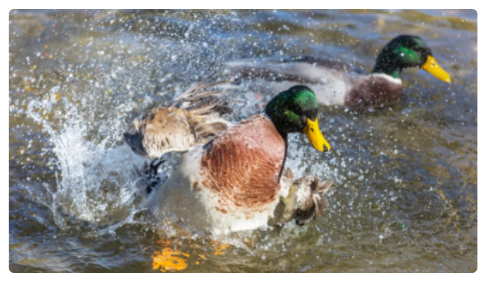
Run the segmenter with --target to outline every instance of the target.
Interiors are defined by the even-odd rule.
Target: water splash
[[[41,125],[44,132],[48,134],[55,158],[51,164],[55,166],[58,171],[56,175],[57,191],[52,191],[45,185],[52,196],[50,206],[58,226],[64,228],[64,221],[59,212],[59,208],[81,220],[105,224],[111,223],[115,221],[128,221],[128,217],[133,215],[138,208],[134,202],[140,192],[137,186],[137,181],[132,172],[134,167],[142,165],[143,159],[133,155],[129,148],[124,145],[119,145],[111,139],[118,132],[116,128],[113,128],[114,135],[110,135],[98,142],[90,141],[89,134],[97,124],[86,121],[73,104],[66,102],[64,108],[67,112],[55,122],[43,117],[43,111],[52,107],[51,103],[31,101],[24,110],[19,107],[11,106],[11,112],[25,115]]]

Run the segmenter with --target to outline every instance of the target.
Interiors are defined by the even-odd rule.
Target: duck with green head
[[[317,95],[319,104],[326,105],[341,105],[350,107],[365,106],[378,106],[393,103],[400,98],[402,91],[402,82],[399,75],[406,68],[422,68],[443,82],[451,83],[451,78],[437,63],[431,50],[423,39],[417,36],[401,35],[390,41],[380,52],[373,70],[370,74],[361,74],[352,65],[336,60],[331,60],[307,56],[289,57],[248,59],[226,63],[227,71],[238,80],[250,85],[254,90],[266,94],[284,89],[295,83],[302,83],[311,87]]]
[[[225,107],[217,102],[209,102],[204,106],[192,109],[172,107],[155,109],[141,121],[136,121],[136,134],[125,134],[125,140],[136,153],[152,157],[158,157],[167,152],[177,150],[184,152],[178,166],[169,179],[160,186],[151,196],[147,205],[152,214],[159,219],[173,217],[194,232],[206,232],[214,234],[221,234],[233,231],[252,229],[272,223],[277,226],[285,221],[295,219],[299,225],[320,214],[325,205],[320,195],[324,194],[331,185],[326,182],[320,182],[311,175],[295,180],[289,171],[283,171],[287,154],[287,133],[305,133],[314,148],[322,152],[330,150],[330,146],[321,133],[318,122],[318,106],[314,92],[307,87],[298,85],[279,94],[268,103],[264,114],[256,115],[236,125],[218,122]],[[279,204],[285,213],[277,213]],[[205,133],[210,135],[201,136],[202,129],[207,129]],[[176,120],[183,120],[179,124]]]

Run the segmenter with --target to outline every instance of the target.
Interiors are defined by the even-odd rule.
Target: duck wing
[[[200,81],[195,83],[187,90],[178,97],[175,100],[170,106],[189,110],[200,110],[200,112],[207,110],[213,111],[221,116],[223,115],[232,113],[232,109],[228,107],[228,100],[220,98],[229,92],[222,90],[222,86],[230,83],[233,80],[229,80],[214,82],[207,82],[209,78]]]
[[[202,144],[207,142],[218,135],[223,131],[229,128],[232,124],[221,116],[232,112],[226,100],[222,98],[227,92],[220,90],[215,90],[214,87],[231,82],[229,81],[214,82],[210,83],[205,80],[193,85],[181,95],[168,107],[163,107],[155,108],[143,116],[141,120],[135,119],[134,124],[136,132],[131,134],[129,133],[124,133],[124,137],[127,143],[132,149],[136,153],[142,156],[156,158],[167,152],[178,151],[186,151],[193,146],[197,144]]]

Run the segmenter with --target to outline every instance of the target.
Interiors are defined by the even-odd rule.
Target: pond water
[[[9,12],[9,266],[12,272],[450,272],[473,272],[477,270],[477,17],[475,10],[315,11],[92,11],[16,11]],[[321,107],[320,124],[332,147],[331,153],[316,152],[299,135],[291,136],[288,163],[296,176],[311,174],[335,182],[325,198],[329,207],[319,219],[303,227],[288,224],[279,235],[266,229],[217,238],[203,238],[188,234],[171,225],[154,226],[146,221],[141,203],[144,199],[132,171],[144,163],[124,143],[122,133],[132,129],[132,120],[155,106],[165,105],[194,82],[219,67],[220,62],[250,57],[304,54],[338,58],[366,70],[372,70],[378,52],[391,39],[400,34],[420,35],[431,47],[439,64],[451,75],[453,82],[448,86],[423,71],[407,70],[402,75],[404,87],[403,98],[396,104],[385,108],[356,110],[339,107]],[[256,113],[250,92],[243,90],[234,97],[234,122]],[[177,156],[171,156],[163,168],[170,173]],[[163,260],[178,264],[166,270]]]

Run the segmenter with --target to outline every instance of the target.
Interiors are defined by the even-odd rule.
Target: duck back
[[[293,86],[299,84],[304,84],[308,86],[315,92],[319,104],[331,106],[332,105],[345,105],[345,97],[351,86],[351,81],[356,79],[359,74],[357,69],[348,64],[337,61],[311,57],[307,56],[300,56],[302,57],[273,59],[274,58],[248,59],[241,61],[228,62],[226,66],[232,76],[237,76],[239,81],[243,82],[245,86],[250,88],[263,94],[273,96],[275,93],[284,91]]]

